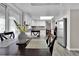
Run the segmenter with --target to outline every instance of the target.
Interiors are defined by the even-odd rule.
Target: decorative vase
[[[18,36],[18,40],[20,44],[26,43],[27,35],[26,36],[25,32],[21,32]]]

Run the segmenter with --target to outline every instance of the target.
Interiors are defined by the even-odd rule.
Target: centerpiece
[[[23,25],[18,24],[14,19],[14,22],[17,27],[18,30],[19,28],[20,34],[18,36],[18,40],[20,44],[26,43],[27,35],[25,34],[26,30],[27,32],[25,24]]]

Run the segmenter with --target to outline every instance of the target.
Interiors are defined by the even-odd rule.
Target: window
[[[4,7],[0,5],[0,33],[3,33],[5,30],[5,8]]]
[[[16,26],[14,22],[15,19],[19,24],[19,14],[18,14],[13,10],[9,10],[9,31],[13,31],[17,36],[17,34],[19,31]]]

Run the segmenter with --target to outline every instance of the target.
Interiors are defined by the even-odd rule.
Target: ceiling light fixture
[[[50,20],[55,17],[53,16],[40,16],[40,20]]]

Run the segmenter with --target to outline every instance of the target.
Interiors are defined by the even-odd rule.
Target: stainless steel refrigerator
[[[57,21],[57,38],[58,42],[62,47],[66,48],[67,44],[67,18],[63,18],[63,19]]]

